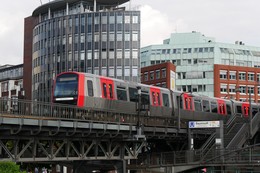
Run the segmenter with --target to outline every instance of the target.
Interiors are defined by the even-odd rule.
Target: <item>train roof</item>
[[[119,79],[109,77],[105,76],[98,75],[90,73],[78,72],[70,71],[68,72],[63,72],[57,75],[58,76],[63,74],[70,73],[82,74],[86,76],[101,78],[104,78],[112,80],[116,82],[125,83],[129,84],[130,85],[140,86],[142,87],[157,88],[161,90],[167,91],[169,90],[168,88],[164,88],[156,86],[144,84],[136,82],[130,81]]]

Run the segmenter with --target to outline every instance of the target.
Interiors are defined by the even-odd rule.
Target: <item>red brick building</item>
[[[219,65],[215,64],[214,67],[214,96],[216,97],[227,98],[231,98],[236,100],[245,101],[249,101],[249,94],[251,91],[251,96],[252,102],[260,102],[260,86],[258,81],[260,81],[260,68],[249,67],[235,66],[223,65]]]
[[[151,85],[168,88],[174,90],[175,88],[175,72],[176,68],[175,65],[170,62],[165,62],[167,63],[158,64],[141,68],[141,83]]]
[[[233,99],[243,101],[249,101],[249,93],[251,93],[251,102],[260,102],[260,83],[256,81],[260,81],[260,68],[248,67],[238,66],[234,66],[215,64],[214,67],[214,96],[221,98]],[[176,88],[171,85],[171,81],[174,86],[175,82],[175,73],[176,69],[175,65],[170,62],[149,66],[141,68],[141,82],[145,84],[163,87],[175,90]]]

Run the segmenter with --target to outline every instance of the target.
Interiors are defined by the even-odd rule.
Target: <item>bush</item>
[[[25,173],[27,172],[22,172],[20,171],[20,167],[18,164],[17,166],[15,162],[0,162],[0,173]]]

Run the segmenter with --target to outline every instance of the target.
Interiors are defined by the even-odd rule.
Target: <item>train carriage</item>
[[[138,88],[140,88],[141,94],[140,93],[141,103],[141,111],[146,111],[146,116],[159,117],[168,117],[176,119],[180,117],[182,121],[195,120],[227,120],[232,115],[240,115],[246,118],[249,116],[249,103],[204,96],[194,93],[185,93],[178,91],[174,91],[164,88],[116,79],[87,73],[73,72],[65,72],[58,75],[55,80],[53,96],[53,102],[75,105],[81,108],[86,109],[97,110],[136,115],[139,95],[138,94]],[[259,105],[252,103],[252,115],[254,116],[259,110]]]

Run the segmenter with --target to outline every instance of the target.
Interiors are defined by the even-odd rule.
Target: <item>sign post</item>
[[[218,149],[223,149],[224,147],[224,134],[223,125],[223,121],[189,121],[188,133],[189,137],[188,141],[189,143],[189,148],[194,150],[193,145],[194,147],[193,140],[191,129],[195,129],[212,128],[216,128],[216,137],[215,142],[217,150]]]

